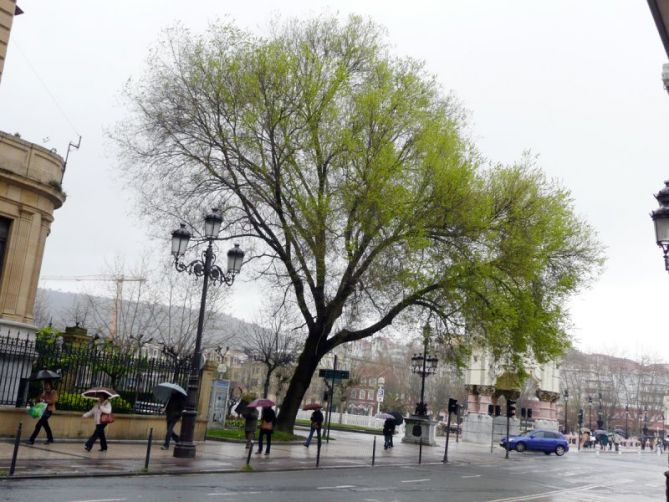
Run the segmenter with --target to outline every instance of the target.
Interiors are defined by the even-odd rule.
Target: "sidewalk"
[[[245,466],[248,451],[243,444],[212,441],[197,444],[197,457],[193,459],[174,458],[172,448],[166,452],[160,449],[161,441],[153,442],[148,470],[144,470],[147,443],[109,441],[109,451],[99,453],[97,444],[89,454],[84,450],[82,441],[65,440],[48,445],[38,442],[31,446],[22,443],[19,448],[14,478],[110,476],[128,475],[239,472]],[[340,431],[331,433],[334,440],[329,444],[322,442],[320,468],[337,468],[359,466],[371,466],[374,436]],[[270,456],[252,454],[250,463],[253,471],[272,471],[312,469],[316,467],[317,448],[315,442],[308,449],[301,444],[273,443]],[[375,466],[394,465],[414,465],[418,463],[418,445],[401,444],[401,438],[396,436],[395,448],[383,450],[383,436],[377,436]],[[455,463],[476,461],[493,461],[504,452],[499,447],[496,455],[490,455],[489,446],[450,442],[449,461]],[[2,478],[9,472],[14,445],[10,442],[0,442],[0,468]],[[439,446],[433,447],[423,446],[422,463],[441,462],[444,452],[444,439],[440,438]]]

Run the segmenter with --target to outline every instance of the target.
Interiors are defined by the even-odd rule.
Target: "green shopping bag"
[[[41,402],[40,402],[29,408],[28,409],[27,411],[30,416],[34,418],[38,418],[41,417],[47,407],[47,403]]]

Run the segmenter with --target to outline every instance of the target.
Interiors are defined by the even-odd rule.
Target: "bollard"
[[[150,428],[148,440],[147,444],[147,448],[145,460],[144,471],[148,470],[148,468],[150,460],[150,456],[152,441],[153,428]]]
[[[669,471],[665,471],[664,476],[665,474],[665,485],[666,483],[665,490],[665,494],[667,502],[669,502]]]
[[[372,461],[372,466],[376,465],[375,464],[375,460],[376,444],[377,438],[378,437],[374,436],[373,444]]]
[[[14,446],[12,458],[9,472],[9,476],[14,475],[20,440],[22,428],[22,422],[20,422],[17,429]]]
[[[420,436],[419,447],[419,459],[418,463],[421,464],[422,462],[422,435]]]
[[[250,460],[254,448],[253,441],[251,441],[250,444],[248,451],[246,466],[250,467]]]
[[[316,467],[319,467],[320,459],[321,445],[321,441],[318,441],[317,444],[317,454],[316,463]]]

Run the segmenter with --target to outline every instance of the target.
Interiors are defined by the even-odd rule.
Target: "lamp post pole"
[[[568,432],[568,400],[569,394],[568,389],[565,389],[563,394],[565,402],[565,406],[564,425],[564,433],[567,434]]]
[[[625,426],[625,431],[626,439],[629,439],[628,423],[629,413],[629,406],[627,403],[625,410],[626,419]]]
[[[592,402],[592,397],[590,396],[588,396],[588,400],[589,416],[589,428],[592,435],[592,424],[591,420]]]
[[[195,260],[188,264],[183,264],[181,260],[187,248],[191,235],[186,229],[183,223],[179,229],[172,232],[172,253],[175,259],[175,267],[177,271],[191,274],[203,278],[200,306],[194,351],[192,358],[185,406],[182,415],[181,435],[174,449],[174,456],[181,458],[194,458],[196,453],[196,447],[193,441],[197,415],[198,393],[199,388],[202,353],[201,349],[205,315],[207,294],[210,280],[214,283],[224,283],[229,286],[234,282],[235,275],[240,271],[243,260],[244,253],[236,243],[234,248],[228,251],[228,269],[226,274],[219,266],[213,264],[216,258],[213,249],[213,241],[217,239],[218,233],[222,222],[222,218],[216,209],[205,217],[205,230],[204,235],[208,245],[203,255],[204,260]]]

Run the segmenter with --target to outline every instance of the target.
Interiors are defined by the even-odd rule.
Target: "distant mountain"
[[[110,298],[90,295],[39,288],[37,294],[34,323],[39,328],[50,324],[55,328],[62,331],[68,326],[74,326],[77,322],[88,330],[91,335],[97,332],[104,335],[105,327],[96,326],[96,318],[102,316],[106,317],[106,323],[110,323],[114,300]],[[255,325],[226,314],[218,313],[208,320],[205,335],[209,343],[215,345],[221,343],[235,349],[242,349],[245,345],[246,335],[253,329]],[[92,314],[90,305],[91,301],[97,306],[98,314]],[[128,309],[129,303],[124,301],[122,309]],[[195,317],[197,312],[192,312]]]

